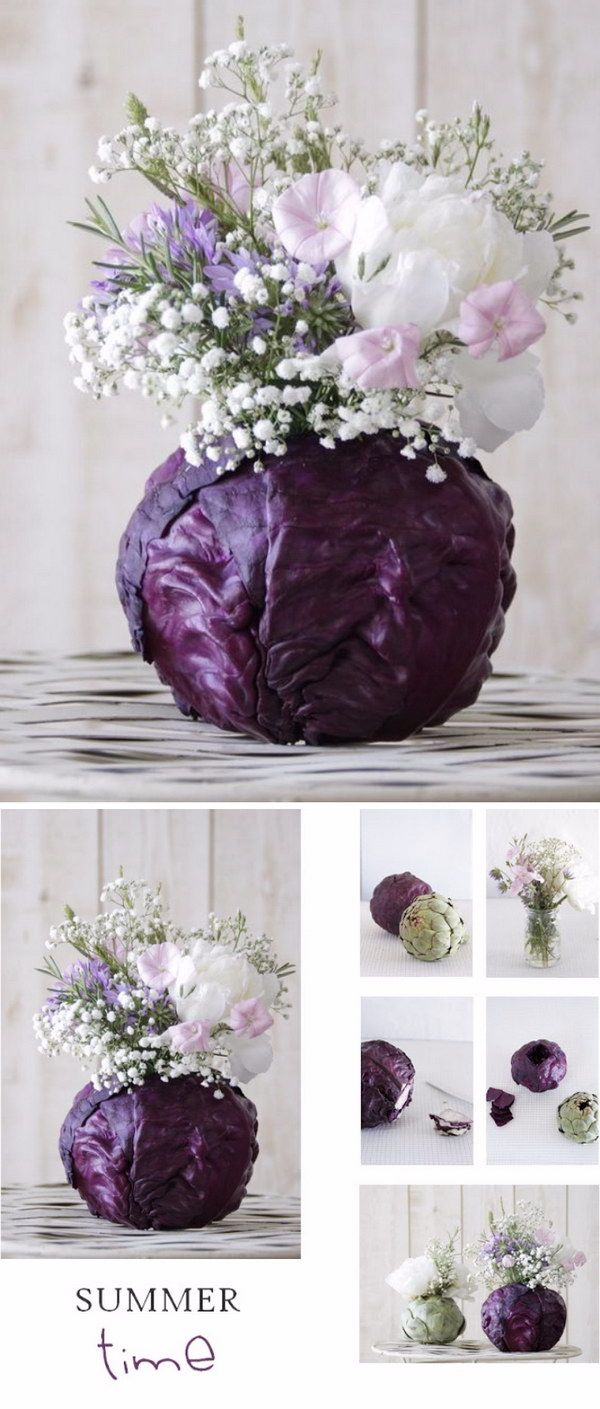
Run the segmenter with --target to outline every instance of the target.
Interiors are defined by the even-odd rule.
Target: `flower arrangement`
[[[526,152],[507,162],[496,152],[488,117],[476,103],[467,118],[439,124],[418,112],[416,141],[388,140],[372,152],[326,118],[334,98],[323,91],[318,57],[305,71],[285,45],[250,48],[240,22],[235,42],[207,59],[198,83],[228,96],[224,107],[198,113],[183,133],[160,123],[134,95],[128,101],[128,123],[114,138],[101,138],[91,180],[102,185],[126,169],[143,174],[157,193],[157,202],[122,230],[104,199],[88,200],[88,218],[79,224],[109,246],[90,291],[64,322],[78,389],[100,398],[126,387],[156,400],[168,419],[190,398],[201,398],[201,409],[180,438],[189,465],[212,461],[218,475],[248,460],[259,473],[267,456],[282,457],[294,436],[312,432],[325,448],[383,431],[401,439],[401,454],[411,461],[425,448],[433,454],[425,474],[434,483],[445,480],[444,460],[453,445],[464,458],[496,447],[514,433],[532,426],[541,412],[544,392],[534,347],[545,331],[544,311],[560,310],[571,323],[578,294],[566,286],[573,263],[565,254],[565,241],[588,227],[579,212],[554,213],[551,197],[538,189],[543,164]]]
[[[472,1299],[476,1281],[466,1264],[458,1259],[456,1251],[457,1232],[444,1239],[436,1238],[431,1240],[422,1255],[405,1259],[400,1266],[386,1277],[386,1283],[405,1298],[450,1295],[466,1300]]]
[[[431,1344],[445,1344],[453,1341],[465,1328],[465,1319],[454,1299],[467,1300],[472,1298],[475,1285],[474,1277],[465,1264],[457,1258],[456,1249],[457,1232],[445,1239],[437,1238],[430,1242],[421,1256],[406,1259],[397,1269],[389,1274],[385,1280],[403,1298],[402,1329],[408,1340]]]
[[[109,908],[86,922],[66,906],[64,922],[50,930],[49,953],[42,970],[51,980],[50,996],[33,1020],[39,1047],[44,1054],[69,1053],[90,1073],[94,1090],[111,1093],[142,1087],[153,1075],[165,1083],[194,1073],[221,1100],[225,1082],[247,1082],[270,1066],[273,1054],[269,1033],[276,1015],[287,1016],[287,980],[294,966],[278,962],[268,937],[253,937],[241,912],[225,920],[210,914],[206,928],[186,931],[176,928],[164,912],[159,888],[153,889],[141,880],[128,881],[122,876],[106,885],[100,898]],[[62,971],[52,952],[65,943],[78,952],[77,962]]]
[[[489,874],[497,881],[500,893],[519,897],[527,907],[539,910],[555,910],[566,901],[577,910],[594,910],[595,899],[593,883],[581,852],[571,843],[557,837],[545,837],[536,843],[526,834],[519,838],[513,838],[507,854],[505,868],[493,868]]]
[[[514,1213],[506,1212],[502,1203],[500,1215],[490,1211],[488,1217],[488,1227],[467,1251],[485,1286],[490,1290],[516,1283],[532,1290],[539,1286],[561,1292],[573,1283],[578,1269],[586,1263],[585,1253],[576,1250],[556,1233],[550,1220],[545,1220],[542,1209],[529,1201],[518,1201]]]
[[[490,1211],[488,1228],[469,1251],[485,1285],[491,1289],[482,1307],[481,1318],[484,1333],[501,1352],[524,1353],[549,1351],[559,1340],[566,1325],[567,1309],[561,1292],[573,1282],[577,1271],[586,1261],[585,1254],[573,1248],[556,1234],[551,1221],[545,1220],[542,1210],[533,1203],[519,1200],[514,1213],[507,1213],[502,1204],[499,1216]]]

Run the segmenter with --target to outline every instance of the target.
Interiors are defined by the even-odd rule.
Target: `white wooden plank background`
[[[32,1014],[45,998],[46,980],[34,970],[42,963],[49,926],[61,918],[65,900],[83,916],[96,914],[102,881],[114,878],[121,863],[153,884],[161,879],[165,898],[177,923],[190,926],[203,923],[210,907],[224,914],[242,908],[253,926],[274,936],[280,956],[298,965],[300,916],[299,813],[292,808],[275,812],[180,810],[6,810],[2,817],[3,1019],[3,1181],[30,1184],[61,1181],[62,1169],[57,1150],[58,1131],[73,1097],[86,1078],[70,1058],[46,1059],[37,1052],[31,1027]],[[251,1185],[253,1193],[296,1194],[299,1183],[299,978],[291,980],[294,1014],[274,1031],[275,1059],[269,1072],[255,1079],[248,1091],[258,1108],[260,1154]]]
[[[7,357],[1,430],[7,465],[0,518],[4,572],[4,649],[96,650],[126,647],[127,632],[112,582],[118,538],[149,471],[172,447],[152,407],[130,395],[97,405],[74,390],[62,343],[61,317],[85,289],[93,243],[64,223],[81,214],[97,137],[121,125],[123,98],[132,87],[166,120],[179,124],[211,98],[195,86],[202,54],[229,41],[240,0],[176,0],[166,21],[162,0],[53,0],[5,0],[0,21],[3,74],[0,138],[11,173],[11,193],[3,223],[4,268],[11,273],[1,338]],[[327,0],[244,0],[250,39],[291,40],[304,60],[322,45],[327,82],[340,93],[340,120],[369,139],[410,133],[414,109],[426,103],[437,117],[468,109],[475,95],[489,105],[499,137],[509,153],[526,145],[547,159],[548,182],[562,208],[578,204],[595,212],[597,233],[600,201],[595,146],[600,7],[592,0],[496,0],[369,0]],[[576,329],[553,318],[543,350],[548,406],[537,427],[486,459],[488,467],[513,494],[518,530],[516,561],[521,585],[498,658],[501,667],[598,672],[599,596],[595,587],[598,510],[594,463],[598,311],[597,234],[578,241],[578,279],[587,297]],[[120,218],[128,218],[139,205],[141,188],[128,177],[108,190]]]
[[[588,1260],[574,1284],[565,1294],[569,1316],[560,1344],[578,1345],[582,1350],[581,1360],[593,1362],[598,1359],[598,1188],[586,1185],[464,1186],[369,1185],[361,1187],[361,1360],[377,1360],[371,1349],[373,1342],[396,1342],[400,1335],[401,1298],[385,1284],[385,1277],[408,1256],[418,1256],[431,1238],[458,1231],[461,1250],[484,1230],[489,1206],[497,1208],[501,1197],[507,1210],[513,1209],[517,1199],[529,1199],[539,1203],[561,1232],[586,1253]],[[473,1301],[462,1303],[466,1319],[465,1338],[483,1340],[479,1312],[487,1291],[479,1288]]]

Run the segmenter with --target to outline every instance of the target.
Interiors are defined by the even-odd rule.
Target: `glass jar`
[[[545,910],[526,906],[525,958],[527,965],[538,968],[547,968],[555,966],[561,958],[561,942],[556,909]]]

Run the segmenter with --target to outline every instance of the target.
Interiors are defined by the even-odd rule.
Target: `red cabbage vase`
[[[445,455],[446,480],[434,484],[425,477],[432,458],[424,452],[409,462],[401,454],[402,440],[385,433],[324,449],[312,434],[294,440],[282,458],[268,457],[260,474],[247,462],[220,477],[214,464],[189,465],[180,449],[154,472],[121,540],[116,582],[135,648],[154,666],[184,714],[275,744],[334,744],[355,741],[400,740],[429,725],[438,725],[474,701],[491,670],[490,658],[502,635],[505,612],[514,595],[515,578],[510,559],[514,538],[509,497],[485,473],[476,460]]]

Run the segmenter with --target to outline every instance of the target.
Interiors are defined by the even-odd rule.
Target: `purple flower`
[[[50,992],[47,1002],[49,1006],[56,1007],[62,1002],[69,989],[75,989],[78,996],[96,999],[101,998],[112,1007],[118,1003],[122,985],[117,985],[107,964],[97,959],[89,959],[75,964],[68,969]]]
[[[180,205],[164,208],[156,204],[136,217],[121,234],[127,249],[112,247],[107,251],[107,262],[112,272],[101,280],[92,281],[92,287],[103,302],[115,296],[137,272],[137,261],[128,256],[128,251],[137,256],[145,251],[154,257],[159,276],[166,285],[176,282],[178,273],[190,279],[204,273],[204,264],[215,259],[217,241],[219,232],[217,220],[213,213],[191,199]]]

